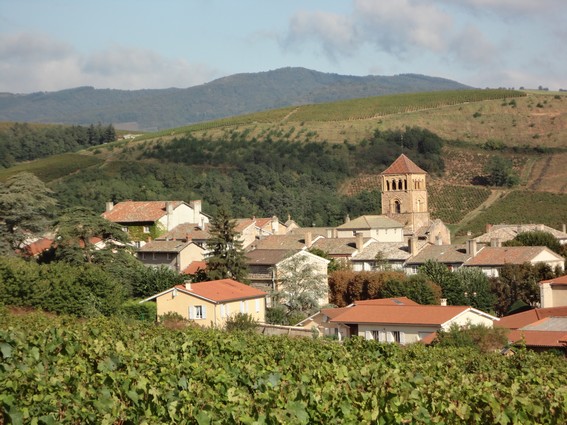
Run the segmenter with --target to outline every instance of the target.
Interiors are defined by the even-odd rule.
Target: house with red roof
[[[554,307],[567,306],[567,275],[539,282],[541,307],[544,308]]]
[[[139,303],[156,301],[158,317],[168,313],[175,313],[204,327],[212,327],[223,328],[228,318],[238,313],[248,314],[255,320],[261,323],[265,322],[266,292],[260,290],[232,279],[222,279],[218,280],[194,283],[187,282],[173,287],[145,299]]]
[[[361,305],[419,305],[419,304],[406,297],[397,297],[395,298],[374,299],[370,300],[358,301],[346,307],[340,308],[328,308],[322,309],[318,312],[299,322],[296,326],[311,330],[313,328],[317,329],[320,335],[329,336],[335,336],[338,338],[343,338],[336,323],[331,323],[331,320],[335,318],[356,304]]]
[[[196,200],[189,203],[182,201],[126,201],[115,204],[107,201],[106,210],[102,215],[106,219],[122,226],[123,230],[129,233],[131,239],[139,246],[151,239],[154,239],[165,233],[170,231],[180,224],[189,223],[195,223],[202,228],[209,222],[209,216],[201,212],[201,200]]]
[[[532,309],[515,314],[503,317],[495,326],[509,329],[510,331],[508,338],[511,343],[525,346],[536,351],[544,351],[552,349],[565,351],[567,346],[567,306],[543,308]]]
[[[166,266],[177,272],[182,273],[193,261],[204,261],[206,249],[190,240],[183,239],[179,240],[175,239],[168,239],[166,240],[154,240],[147,243],[139,249],[136,254],[138,259],[147,266],[155,267]]]
[[[498,277],[502,268],[506,265],[521,265],[525,263],[529,263],[533,265],[540,264],[546,264],[553,270],[558,269],[563,271],[565,260],[563,257],[544,246],[512,246],[508,247],[492,246],[486,246],[478,250],[475,248],[471,248],[470,253],[472,254],[470,258],[464,262],[463,267],[478,267],[489,277]],[[469,241],[474,245],[477,241]]]
[[[455,324],[459,326],[472,325],[483,325],[491,328],[494,322],[500,319],[489,314],[469,306],[421,305],[403,299],[393,298],[386,302],[379,300],[357,301],[353,304],[341,309],[337,313],[327,310],[323,313],[328,317],[327,322],[336,327],[341,339],[352,336],[359,336],[369,340],[376,340],[382,342],[394,342],[402,345],[420,342],[440,330],[446,330]]]

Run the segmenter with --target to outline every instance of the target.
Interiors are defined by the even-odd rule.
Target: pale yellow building
[[[157,307],[157,313],[158,317],[168,313],[175,313],[204,327],[215,327],[222,328],[229,317],[239,313],[246,313],[259,323],[265,323],[266,299],[266,293],[250,286],[230,279],[219,280],[178,285],[146,299],[140,302],[156,301]]]

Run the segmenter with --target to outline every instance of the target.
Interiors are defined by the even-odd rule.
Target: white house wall
[[[379,333],[381,332],[385,340],[380,342],[395,342],[392,340],[393,336],[391,333],[396,331],[400,332],[401,340],[401,344],[404,345],[410,344],[418,342],[430,333],[438,331],[441,327],[432,325],[424,326],[406,325],[408,326],[400,325],[366,324],[360,324],[358,328],[358,336],[362,337],[369,340],[374,339],[373,331]]]

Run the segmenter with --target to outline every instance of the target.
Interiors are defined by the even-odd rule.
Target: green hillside
[[[561,206],[567,198],[567,178],[564,164],[567,159],[567,150],[563,141],[567,135],[567,98],[562,94],[543,92],[532,93],[506,90],[468,90],[375,97],[317,105],[306,105],[273,110],[182,127],[91,148],[81,153],[82,161],[68,161],[64,156],[31,162],[2,171],[0,179],[21,169],[32,169],[53,187],[62,199],[62,205],[87,205],[100,210],[106,200],[139,199],[203,199],[208,212],[213,213],[220,207],[228,208],[234,216],[267,216],[275,214],[284,219],[290,216],[303,225],[334,225],[340,223],[346,214],[380,213],[378,175],[402,150],[430,173],[430,203],[433,215],[443,219],[459,232],[480,231],[486,223],[540,221],[555,227],[566,220]],[[495,197],[491,188],[472,184],[485,178],[484,166],[495,154],[510,159],[522,184],[511,191],[503,187]],[[515,193],[535,194],[553,202],[544,214],[530,216],[506,203]],[[516,202],[529,204],[533,201],[526,195]],[[435,154],[439,142],[442,150]]]

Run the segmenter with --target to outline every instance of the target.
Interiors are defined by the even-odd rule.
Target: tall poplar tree
[[[209,280],[213,280],[229,278],[246,283],[248,272],[245,256],[243,251],[242,244],[236,231],[236,221],[231,219],[225,210],[220,209],[215,217],[212,218],[209,232],[211,236],[207,243],[209,253],[206,258],[207,267],[206,271],[206,275]]]

